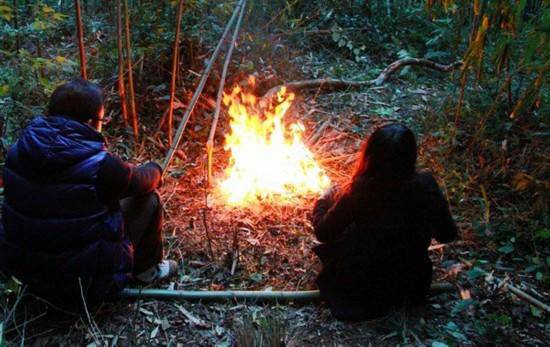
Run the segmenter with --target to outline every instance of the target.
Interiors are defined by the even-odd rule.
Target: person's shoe
[[[144,283],[149,284],[161,280],[166,279],[172,276],[176,273],[177,269],[177,263],[173,260],[163,260],[158,264],[139,274],[135,276],[136,279]]]

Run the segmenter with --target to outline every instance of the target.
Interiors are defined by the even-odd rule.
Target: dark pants
[[[134,247],[134,266],[133,271],[134,275],[139,274],[156,265],[163,259],[163,239],[161,231],[162,229],[163,210],[158,193],[151,193],[146,195],[126,198],[120,201],[122,211],[125,225],[125,231],[128,235]]]

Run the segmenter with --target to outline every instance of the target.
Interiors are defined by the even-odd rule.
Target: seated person
[[[120,158],[108,152],[104,137],[90,126],[90,122],[101,120],[104,110],[102,90],[93,83],[78,79],[58,87],[49,99],[48,116],[38,116],[23,130],[19,139],[8,151],[3,175],[5,198],[2,207],[2,222],[0,226],[0,271],[9,276],[15,276],[34,293],[62,307],[82,308],[82,296],[90,303],[95,304],[107,299],[114,299],[132,277],[147,283],[168,277],[177,270],[175,261],[163,260],[162,207],[159,196],[155,191],[162,184],[162,169],[157,163],[150,163],[136,167],[123,162]]]
[[[315,203],[312,220],[316,237],[322,243],[314,250],[321,260],[323,268],[316,281],[322,297],[336,318],[344,320],[364,320],[384,316],[391,307],[425,302],[430,287],[432,276],[432,264],[428,256],[428,248],[433,237],[440,242],[450,242],[456,237],[457,231],[446,200],[432,175],[427,172],[416,172],[417,149],[415,137],[411,130],[401,124],[390,124],[377,129],[367,140],[361,150],[357,168],[350,183],[339,192],[330,191]]]

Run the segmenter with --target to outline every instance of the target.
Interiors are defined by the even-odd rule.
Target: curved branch
[[[443,72],[450,72],[463,65],[462,61],[457,61],[448,65],[440,64],[430,60],[415,58],[405,58],[396,61],[387,66],[375,79],[364,81],[354,81],[334,79],[320,79],[296,81],[290,82],[271,88],[262,98],[269,98],[276,94],[282,87],[286,87],[290,91],[296,91],[312,89],[317,89],[321,91],[330,92],[352,89],[357,89],[368,86],[379,86],[387,82],[391,76],[406,66],[419,66]]]

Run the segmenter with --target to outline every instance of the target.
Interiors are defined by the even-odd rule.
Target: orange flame
[[[245,93],[238,85],[230,93],[224,95],[224,103],[229,109],[231,133],[226,136],[224,149],[230,151],[229,167],[225,171],[225,176],[219,185],[219,189],[227,204],[235,206],[243,206],[261,202],[284,205],[296,202],[299,197],[322,193],[330,184],[330,180],[315,160],[313,154],[301,140],[306,127],[299,121],[286,126],[282,119],[294,100],[294,94],[286,92],[284,88],[277,94],[275,105],[260,106],[255,95]]]

